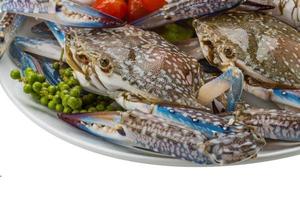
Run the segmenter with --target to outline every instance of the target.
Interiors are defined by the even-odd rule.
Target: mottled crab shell
[[[110,29],[93,30],[71,29],[68,32],[67,42],[66,47],[72,55],[68,55],[74,64],[70,64],[75,70],[80,71],[88,78],[96,74],[99,82],[110,91],[116,91],[125,90],[149,100],[153,100],[157,103],[177,104],[195,107],[202,107],[197,101],[197,97],[199,89],[202,85],[202,72],[197,61],[181,52],[177,47],[167,42],[156,33],[142,30],[129,25],[123,27]]]
[[[270,16],[256,13],[247,13],[242,12],[238,13],[230,13],[202,20],[197,20],[194,24],[201,43],[204,40],[209,41],[210,55],[217,57],[223,62],[231,61],[235,62],[237,66],[241,68],[245,74],[263,83],[268,83],[271,87],[294,88],[300,88],[300,32],[288,25]],[[233,54],[232,58],[223,58],[226,50],[230,49]]]

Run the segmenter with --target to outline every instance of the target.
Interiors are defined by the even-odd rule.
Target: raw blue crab
[[[68,29],[63,35],[57,27],[50,23],[49,25],[65,49],[65,60],[74,70],[76,76],[83,87],[91,91],[109,96],[115,99],[127,112],[92,113],[68,115],[59,113],[60,118],[73,125],[85,131],[125,146],[138,147],[202,164],[227,164],[234,163],[254,157],[265,143],[262,137],[289,140],[299,140],[299,122],[300,116],[292,112],[271,110],[246,109],[220,115],[215,115],[197,99],[200,89],[205,85],[212,96],[204,99],[213,99],[224,92],[236,102],[239,98],[241,89],[228,91],[233,83],[241,83],[244,77],[234,68],[229,70],[219,78],[205,84],[203,79],[201,70],[197,62],[180,51],[174,46],[166,42],[156,34],[138,29],[128,25],[119,28],[104,30],[92,30]],[[22,67],[23,60],[30,60],[34,62],[24,64],[34,68],[42,62],[39,58],[32,57],[23,51],[49,55],[49,52],[58,52],[54,42],[44,43],[40,40],[18,37],[11,46],[10,53],[17,56],[13,56]],[[35,49],[42,44],[47,46],[47,53]],[[52,53],[54,59],[60,59],[59,53]],[[184,78],[177,82],[177,75],[182,73]],[[178,71],[168,70],[168,66],[176,67]],[[175,93],[178,88],[183,90],[182,95]],[[151,55],[158,56],[153,61]],[[263,118],[265,123],[260,123]],[[60,40],[65,37],[66,41]],[[191,85],[187,84],[191,80]],[[203,83],[202,87],[198,83]],[[172,85],[176,83],[176,88]]]
[[[197,32],[203,54],[210,63],[222,70],[226,70],[227,66],[235,66],[241,69],[246,77],[244,87],[246,91],[262,99],[274,102],[283,108],[300,111],[300,78],[299,74],[300,60],[300,34],[297,30],[286,24],[268,15],[255,13],[235,12],[209,18],[205,20],[196,20],[194,24]]]

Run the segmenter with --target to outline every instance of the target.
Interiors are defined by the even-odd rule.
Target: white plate
[[[56,113],[50,111],[46,108],[33,101],[29,96],[23,93],[21,84],[16,81],[10,79],[10,71],[16,67],[7,56],[9,55],[5,55],[0,62],[0,82],[6,93],[15,104],[21,110],[31,119],[37,124],[54,135],[64,140],[81,147],[98,153],[117,158],[133,161],[153,164],[177,166],[199,166],[189,162],[151,154],[143,153],[118,146],[105,141],[98,137],[92,136],[84,132],[72,127],[56,118]],[[259,153],[257,158],[246,162],[242,162],[243,164],[248,163],[258,162],[281,158],[296,155],[300,153],[300,143],[284,142],[276,142],[268,142],[263,151]],[[30,27],[29,25],[24,27]]]

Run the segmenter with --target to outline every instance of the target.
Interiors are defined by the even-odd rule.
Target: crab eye
[[[223,51],[225,55],[227,58],[233,58],[235,55],[235,53],[232,48],[228,47],[226,47],[226,49],[225,47]]]
[[[79,54],[78,56],[77,54],[77,59],[81,62],[86,65],[89,63],[88,57],[87,56],[83,54]]]
[[[104,68],[108,67],[110,63],[108,59],[104,58],[105,59],[100,59],[100,64],[102,68]]]
[[[102,58],[102,60],[101,58],[99,62],[101,70],[106,73],[109,73],[111,71],[112,67],[110,63],[110,60],[106,58]]]

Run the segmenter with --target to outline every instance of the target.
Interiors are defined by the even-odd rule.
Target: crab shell
[[[204,84],[202,79],[203,75],[197,60],[184,54],[175,46],[168,43],[156,33],[142,30],[129,25],[120,28],[96,30],[68,29],[67,34],[66,51],[68,64],[72,67],[82,83],[87,82],[95,88],[94,91],[108,92],[108,95],[115,99],[115,94],[119,91],[128,91],[152,103],[159,103],[173,105],[180,105],[200,108],[204,107],[197,102],[197,97],[200,87]]]
[[[265,87],[275,88],[296,89],[300,88],[300,34],[297,30],[286,24],[270,16],[263,14],[238,12],[240,13],[230,13],[202,20],[195,20],[194,23],[200,42],[204,54],[210,63],[221,68],[226,67],[229,63],[233,63],[241,69],[246,75],[259,82]]]

